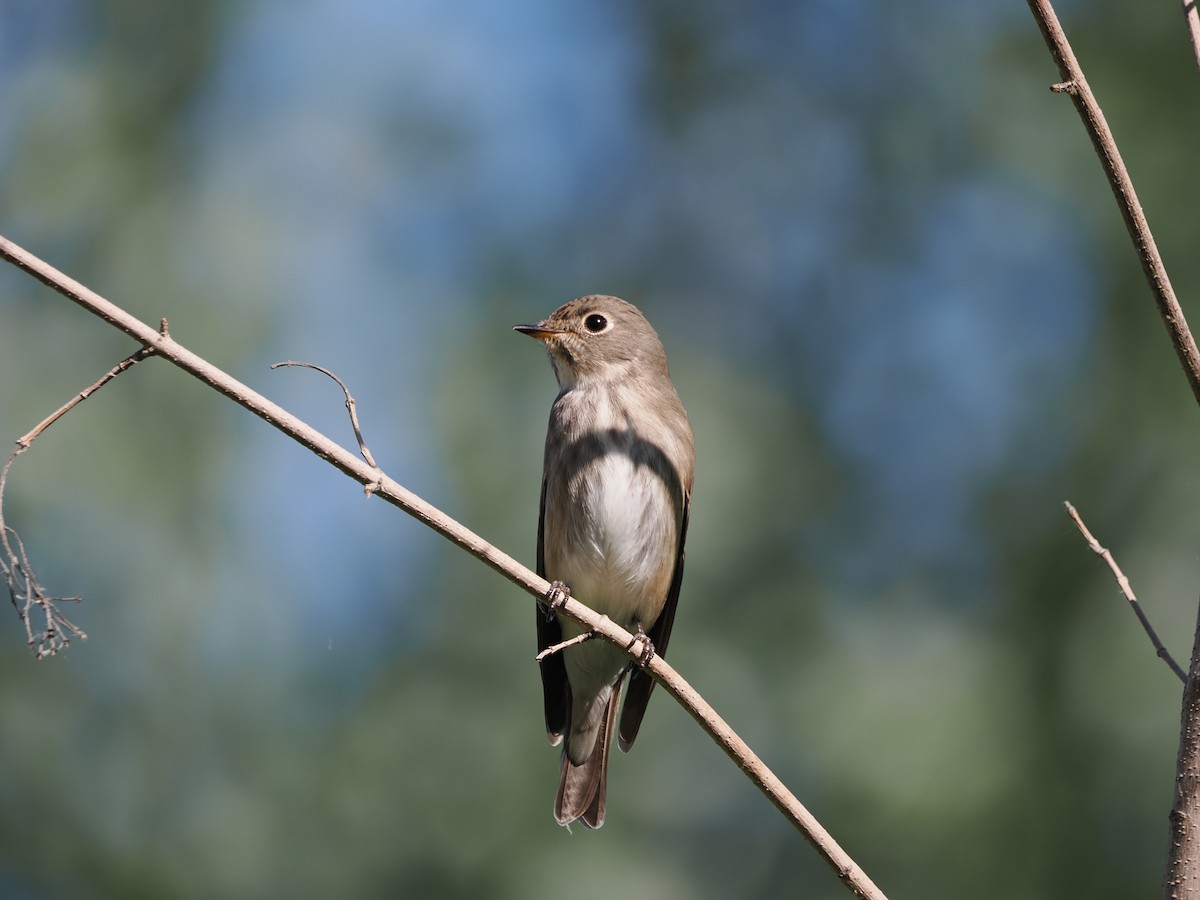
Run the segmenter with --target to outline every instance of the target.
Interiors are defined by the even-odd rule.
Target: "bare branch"
[[[1196,814],[1200,807],[1200,621],[1198,621],[1192,654],[1191,668],[1184,686],[1181,719],[1181,730],[1172,807],[1169,814],[1170,837],[1162,891],[1163,900],[1196,900],[1200,895],[1200,817]]]
[[[86,641],[87,634],[67,618],[56,605],[63,602],[81,602],[81,597],[53,597],[48,595],[38,581],[23,541],[17,531],[7,524],[4,515],[4,495],[10,470],[17,457],[24,453],[42,433],[70,411],[120,374],[151,354],[150,350],[142,348],[119,363],[92,384],[77,394],[19,439],[0,472],[0,571],[4,576],[11,600],[25,626],[28,642],[38,659],[54,655],[67,648],[73,636]],[[42,628],[35,632],[33,622],[34,611],[41,611]],[[166,322],[164,318],[161,328],[165,334]]]
[[[1084,123],[1104,169],[1176,353],[1196,399],[1200,403],[1200,354],[1177,300],[1129,176],[1101,110],[1087,82],[1049,0],[1027,0],[1065,84],[1053,87],[1070,95]],[[1198,621],[1189,670],[1185,678],[1174,798],[1170,816],[1170,839],[1163,885],[1163,897],[1200,899],[1200,676],[1200,625]],[[1195,0],[1184,0],[1184,9],[1198,63],[1200,58]],[[1143,619],[1148,635],[1153,633]]]
[[[1200,11],[1197,6],[1197,0],[1182,0],[1182,6],[1188,31],[1190,43],[1198,68],[1200,68]]]
[[[377,494],[480,560],[543,603],[616,645],[635,661],[643,654],[637,637],[563,592],[437,509],[278,406],[175,341],[165,333],[156,332],[144,323],[8,240],[0,236],[0,255],[169,361],[247,409],[365,486],[378,485]],[[768,767],[682,677],[658,655],[644,668],[677,700],[737,765],[814,847],[851,891],[867,900],[886,900],[885,895]]]
[[[1200,403],[1200,353],[1175,294],[1129,175],[1101,109],[1090,88],[1049,0],[1027,0],[1064,82],[1051,86],[1052,90],[1071,96],[1099,157],[1138,255],[1173,346],[1190,384],[1195,399]]]
[[[1165,662],[1178,677],[1182,683],[1186,683],[1186,674],[1162,643],[1135,595],[1128,579],[1120,568],[1111,552],[1100,544],[1084,523],[1076,509],[1068,500],[1063,503],[1068,513],[1092,550],[1105,561],[1115,577],[1119,587],[1155,648],[1157,656]]]

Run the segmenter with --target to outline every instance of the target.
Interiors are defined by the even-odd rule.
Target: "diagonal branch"
[[[1115,197],[1175,351],[1189,381],[1194,396],[1200,404],[1200,353],[1175,294],[1129,175],[1101,109],[1089,86],[1049,0],[1027,0],[1064,82],[1052,86],[1052,90],[1070,95],[1096,150]]]
[[[0,236],[0,256],[143,344],[147,351],[164,358],[264,420],[347,475],[468,552],[546,605],[550,583],[299,419],[175,341],[168,334],[157,331],[8,240]],[[687,711],[831,866],[841,881],[858,896],[870,900],[887,900],[884,894],[769,768],[681,676],[658,655],[644,667]],[[554,609],[622,649],[636,662],[643,646],[636,637],[574,598],[566,597]]]

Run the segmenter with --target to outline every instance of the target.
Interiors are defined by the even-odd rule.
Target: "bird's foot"
[[[550,582],[550,587],[545,596],[548,617],[552,615],[552,611],[560,608],[571,595],[569,586],[562,581],[557,580]]]
[[[656,652],[653,644],[643,629],[640,621],[637,625],[637,631],[634,637],[627,646],[625,650],[632,650],[640,641],[641,647],[633,663],[640,668],[645,668],[655,656]]]

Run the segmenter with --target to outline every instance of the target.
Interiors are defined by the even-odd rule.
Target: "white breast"
[[[676,538],[675,507],[662,480],[646,466],[637,466],[626,453],[614,448],[577,474],[572,485],[580,527],[574,530],[577,539],[568,542],[561,559],[556,560],[574,593],[598,611],[627,626],[638,620],[649,626],[657,616],[666,595],[674,565]]]

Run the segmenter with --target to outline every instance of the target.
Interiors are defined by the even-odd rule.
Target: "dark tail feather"
[[[587,828],[595,829],[603,826],[606,810],[606,778],[611,739],[621,692],[619,682],[611,692],[604,721],[599,729],[593,751],[589,758],[580,766],[573,765],[567,755],[565,742],[562,758],[559,784],[555,800],[555,818],[560,825],[568,825],[580,819]]]
[[[642,669],[634,668],[631,673],[625,701],[621,716],[618,740],[622,752],[628,752],[636,737],[644,716],[650,695],[655,683],[648,673]]]

